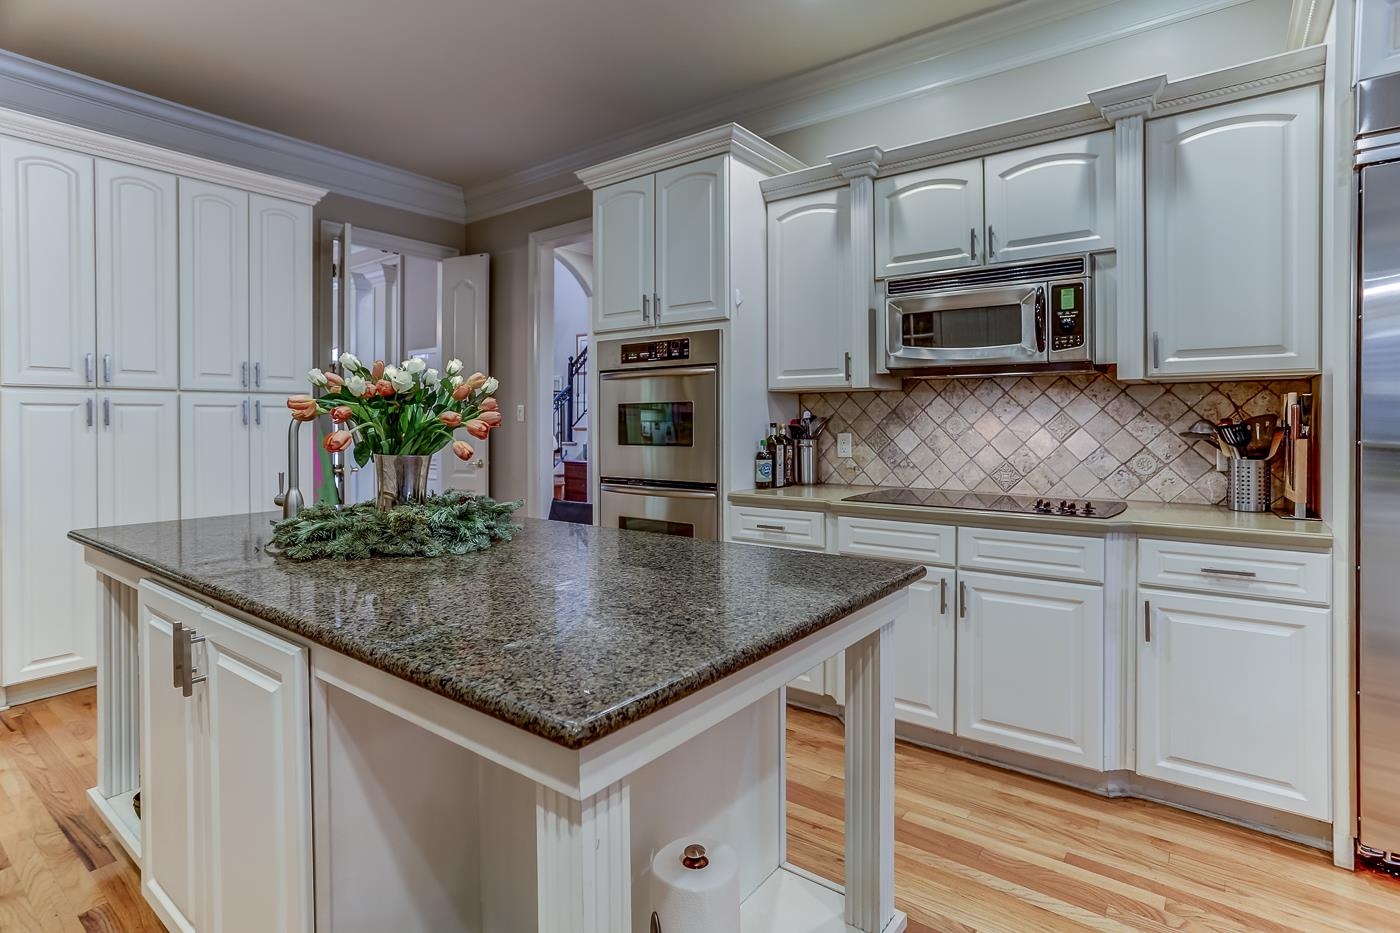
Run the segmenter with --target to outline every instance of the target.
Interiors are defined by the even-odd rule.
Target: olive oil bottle
[[[756,489],[769,489],[773,487],[774,465],[772,456],[767,449],[767,440],[760,440],[755,458],[755,473],[754,480]]]

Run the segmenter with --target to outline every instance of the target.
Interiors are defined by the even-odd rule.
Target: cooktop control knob
[[[1080,513],[1085,516],[1090,516],[1096,514],[1092,502],[1086,501]]]

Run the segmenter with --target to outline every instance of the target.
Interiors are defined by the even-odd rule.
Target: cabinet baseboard
[[[96,682],[96,668],[89,668],[0,688],[0,711],[19,705],[94,686]]]

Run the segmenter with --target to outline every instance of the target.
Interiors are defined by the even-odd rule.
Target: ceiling
[[[878,4],[845,0],[465,0],[218,0],[0,0],[0,45],[11,51],[162,98],[403,168],[471,189],[644,125],[993,7],[1005,0],[879,0]]]

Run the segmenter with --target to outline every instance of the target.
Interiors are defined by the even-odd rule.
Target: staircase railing
[[[586,346],[581,353],[569,359],[566,385],[554,393],[553,399],[554,433],[559,444],[573,442],[575,429],[588,412],[587,387],[587,364],[588,350]],[[562,458],[562,450],[555,450],[555,464]]]

